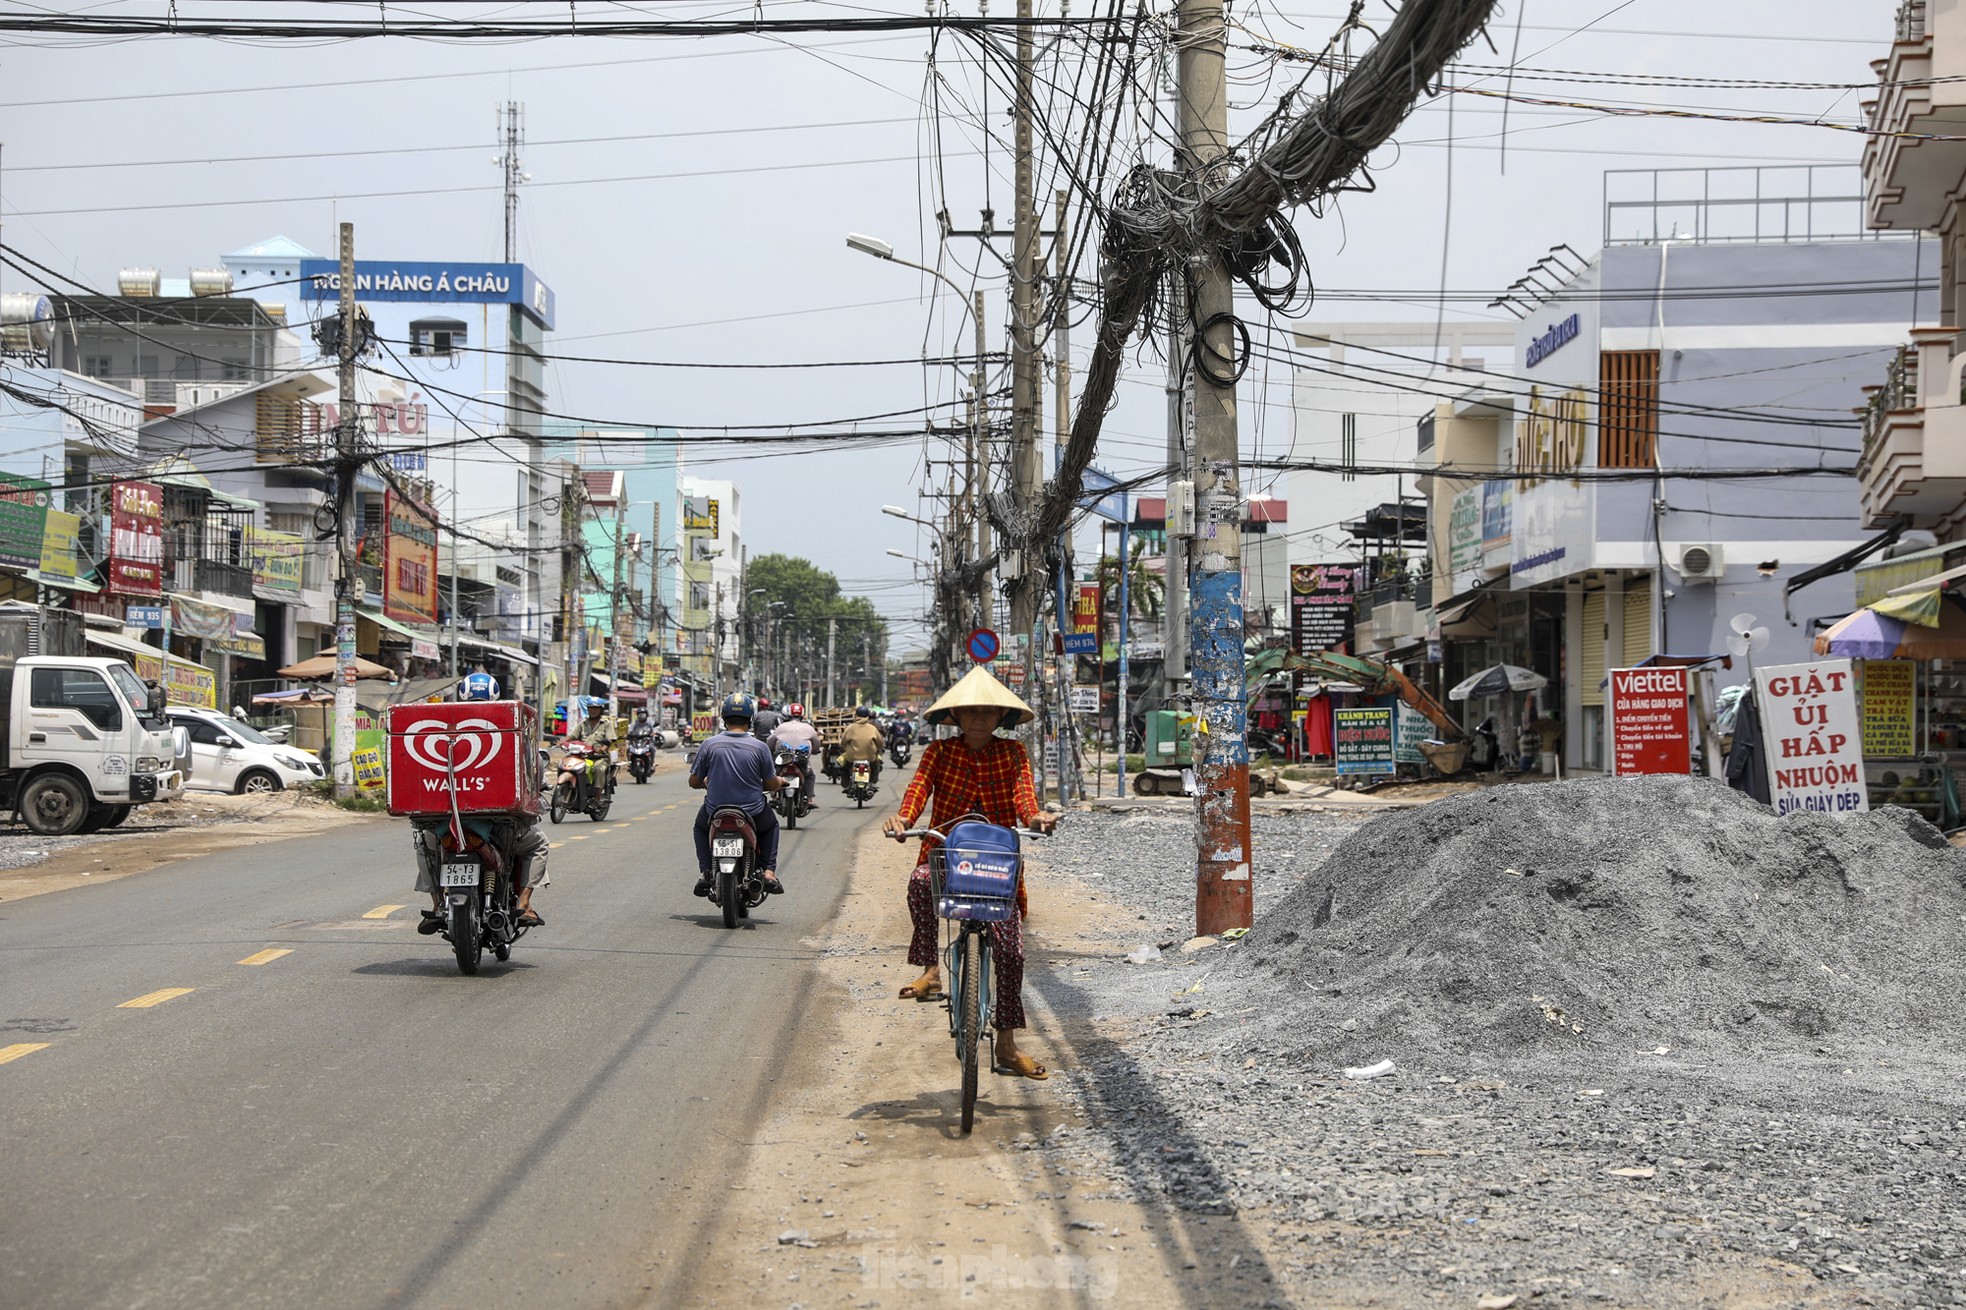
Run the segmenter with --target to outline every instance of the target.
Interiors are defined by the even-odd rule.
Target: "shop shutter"
[[[1607,612],[1606,593],[1599,589],[1583,596],[1581,647],[1578,660],[1580,701],[1584,706],[1600,706],[1604,704],[1604,689],[1601,685],[1605,677],[1605,637]]]
[[[1634,667],[1654,653],[1650,626],[1651,594],[1650,584],[1648,580],[1634,583],[1628,582],[1623,598],[1622,667]]]

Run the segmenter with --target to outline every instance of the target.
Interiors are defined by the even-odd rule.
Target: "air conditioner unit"
[[[1717,543],[1687,543],[1678,548],[1678,570],[1683,581],[1688,583],[1712,581],[1723,576],[1725,569],[1722,546]]]

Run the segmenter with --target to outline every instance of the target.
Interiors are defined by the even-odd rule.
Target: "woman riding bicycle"
[[[1007,827],[1021,824],[1049,833],[1057,818],[1038,809],[1029,760],[1021,743],[996,736],[997,729],[1014,727],[1035,717],[1029,707],[978,665],[921,716],[926,724],[954,723],[962,735],[929,743],[897,812],[885,822],[883,831],[899,840],[934,800],[933,826],[942,827],[966,815],[979,814],[992,823]],[[1036,1079],[1049,1076],[1043,1064],[1018,1051],[1013,1032],[1026,1026],[1021,996],[1023,954],[1019,916],[997,924],[993,939],[995,1071]],[[913,931],[907,960],[925,971],[900,991],[900,997],[926,1001],[943,999],[929,861],[937,839],[923,838],[919,864],[908,883],[907,900]]]

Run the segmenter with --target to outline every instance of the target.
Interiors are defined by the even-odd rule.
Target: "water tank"
[[[229,296],[233,289],[233,278],[229,270],[221,268],[191,269],[189,280],[191,294],[195,297],[208,297]]]
[[[44,351],[51,344],[54,327],[52,302],[47,296],[31,292],[13,292],[0,295],[0,339],[8,350]]]
[[[119,294],[126,297],[156,297],[160,294],[161,278],[159,270],[152,268],[129,268],[121,271],[118,276],[118,286]]]
[[[283,303],[262,303],[261,308],[266,315],[275,322],[284,324],[287,320],[287,306]]]

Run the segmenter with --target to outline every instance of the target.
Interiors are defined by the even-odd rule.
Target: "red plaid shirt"
[[[980,813],[990,822],[1004,826],[1027,825],[1040,815],[1028,756],[1020,742],[997,737],[979,754],[970,750],[960,737],[940,739],[928,745],[900,805],[899,818],[912,828],[934,796],[933,826],[942,826],[971,813]],[[923,858],[939,843],[933,838],[923,838],[921,849]]]

